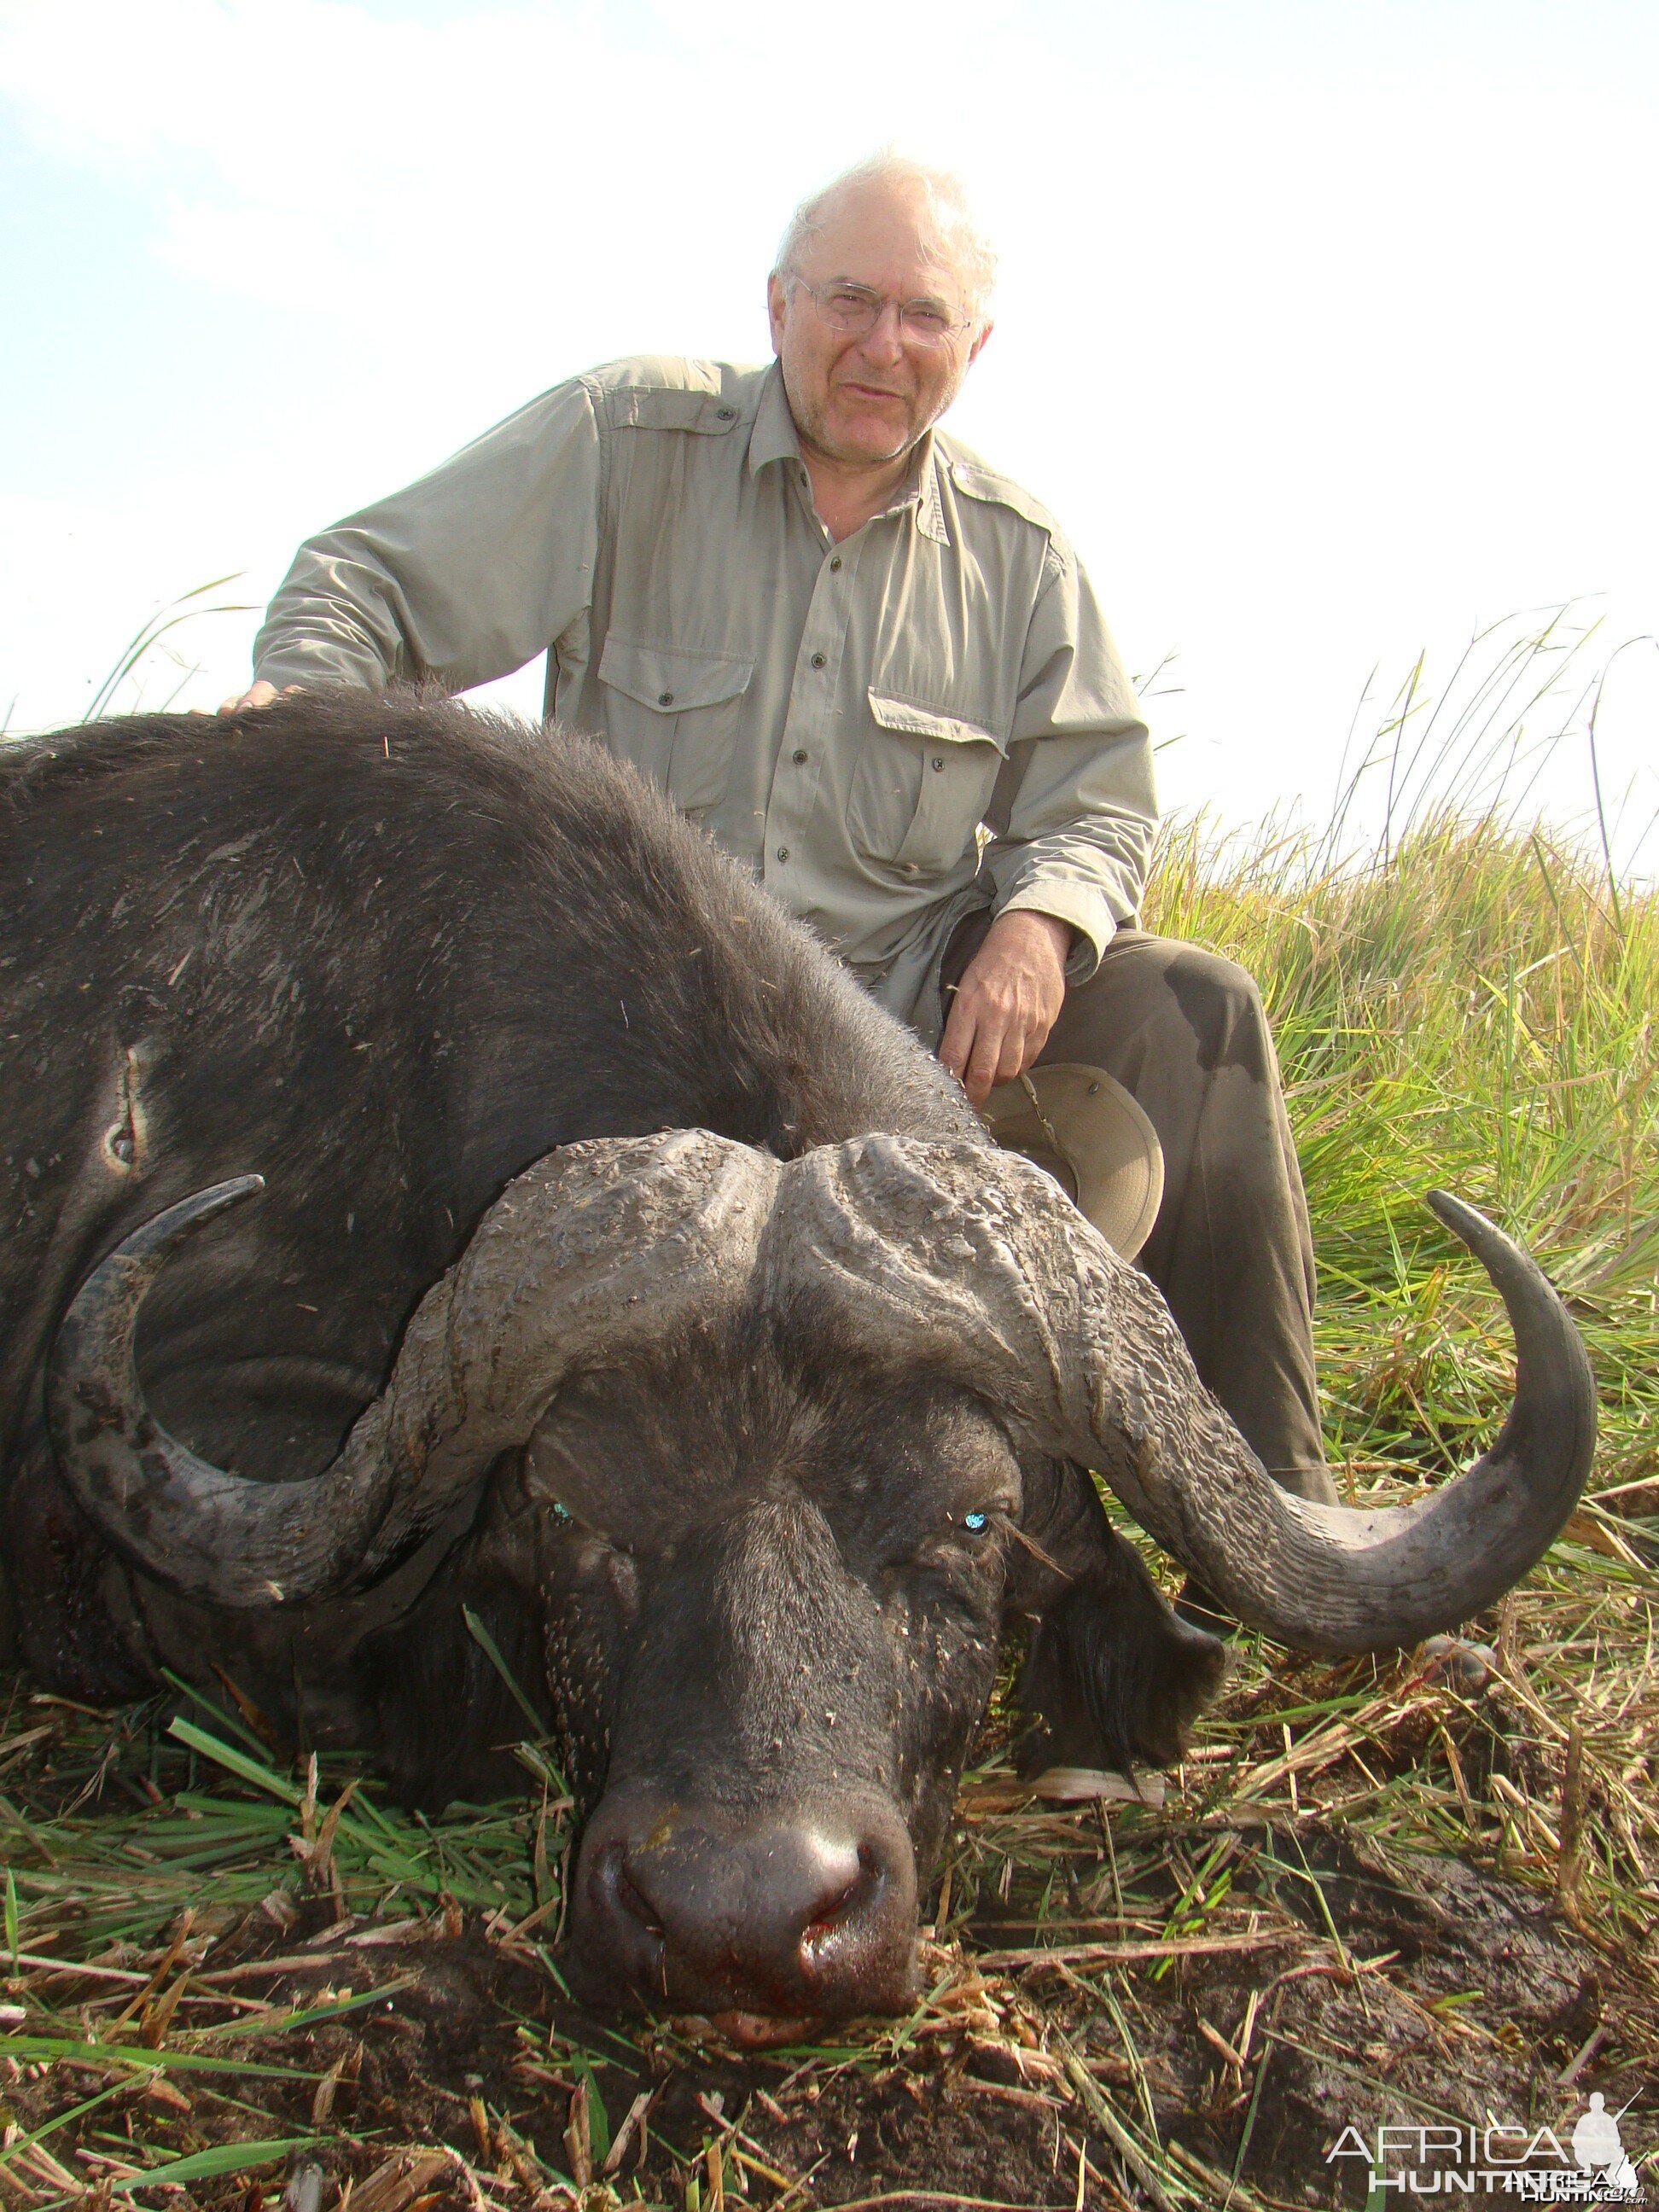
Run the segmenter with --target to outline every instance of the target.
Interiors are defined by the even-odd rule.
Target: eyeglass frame
[[[975,318],[970,314],[945,326],[933,338],[914,331],[905,319],[909,310],[925,306],[943,308],[944,303],[927,295],[900,302],[853,279],[836,279],[817,286],[793,270],[781,272],[787,286],[805,291],[811,299],[816,311],[823,321],[852,337],[865,337],[876,328],[887,305],[896,307],[900,331],[913,343],[934,350],[959,337],[963,331],[973,327]],[[836,320],[826,309],[822,295],[837,290],[858,293],[872,304],[870,320],[861,328]]]

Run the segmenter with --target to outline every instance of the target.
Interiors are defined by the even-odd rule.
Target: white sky
[[[154,607],[226,571],[244,575],[223,597],[263,602],[307,532],[418,473],[547,384],[629,350],[764,357],[763,276],[791,204],[826,175],[889,138],[963,171],[1003,252],[998,328],[951,426],[1055,508],[1090,565],[1132,670],[1176,656],[1153,701],[1166,800],[1243,822],[1291,802],[1323,820],[1359,695],[1374,668],[1385,698],[1425,647],[1431,686],[1479,627],[1571,599],[1603,626],[1583,658],[1590,673],[1620,645],[1597,723],[1602,787],[1627,853],[1659,805],[1659,430],[1656,430],[1659,8],[1613,0],[1152,0],[1132,5],[893,0],[851,12],[781,0],[464,5],[416,0],[0,0],[0,714],[19,729],[70,720]],[[179,703],[210,703],[243,680],[254,617],[224,614],[174,634],[191,675]],[[1538,787],[1557,819],[1583,819],[1592,793],[1581,716]],[[153,659],[142,695],[159,705],[182,672]],[[1571,689],[1528,722],[1539,737],[1571,718]],[[506,688],[533,711],[534,673]]]

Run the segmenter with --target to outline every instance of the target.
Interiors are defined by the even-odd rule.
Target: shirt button
[[[673,702],[674,696],[672,691],[665,690],[659,695],[659,705],[665,708],[670,706]]]
[[[811,660],[811,665],[816,670],[822,670],[827,664],[827,656],[821,652],[812,654]]]
[[[842,556],[837,554],[831,558],[829,565],[831,572],[836,572],[840,570],[842,565]]]
[[[729,406],[723,406],[716,410],[716,419],[724,422],[736,420],[736,410]]]
[[[780,862],[787,862],[789,857],[789,848],[786,845],[780,845],[776,849],[775,856]]]
[[[798,765],[806,764],[809,756],[805,750],[798,749],[793,752],[793,763]]]
[[[944,765],[944,761],[942,757],[933,757],[931,766],[934,771],[942,771]]]

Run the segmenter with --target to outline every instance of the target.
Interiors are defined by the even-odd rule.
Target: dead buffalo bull
[[[1200,1385],[1161,1301],[1034,1168],[994,1150],[939,1068],[667,805],[592,747],[418,702],[335,693],[225,724],[154,717],[6,747],[0,767],[0,1037],[3,1037],[5,1553],[23,1653],[53,1687],[104,1700],[222,1671],[295,1740],[368,1747],[412,1797],[490,1787],[522,1723],[464,1617],[471,1607],[549,1718],[588,1816],[571,1918],[574,1964],[592,1994],[746,2015],[844,2013],[902,2004],[910,1986],[917,1901],[1011,1615],[1028,1620],[1031,1759],[1167,1761],[1222,1671],[1219,1646],[1176,1620],[1101,1510],[1085,1464],[1233,1610],[1290,1643],[1334,1652],[1407,1643],[1482,1607],[1535,1562],[1570,1512],[1589,1465],[1594,1395],[1579,1340],[1531,1261],[1466,1207],[1437,1202],[1498,1283],[1520,1344],[1516,1403],[1492,1453],[1431,1498],[1376,1516],[1300,1502],[1273,1484]]]

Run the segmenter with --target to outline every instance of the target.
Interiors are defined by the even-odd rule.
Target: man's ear
[[[787,304],[787,290],[786,280],[779,271],[774,270],[768,279],[768,305],[769,322],[775,354],[781,356],[783,325]]]
[[[1153,1581],[1137,1550],[1113,1529],[1082,1469],[1053,1467],[1050,1511],[1034,1516],[1058,1542],[1057,1557],[1043,1545],[1039,1565],[1028,1551],[1011,1577],[1009,1604],[1031,1616],[1030,1638],[1015,1694],[1030,1724],[1017,1751],[1021,1771],[1032,1774],[1054,1765],[1129,1771],[1135,1765],[1167,1766],[1182,1755],[1191,1723],[1218,1693],[1228,1669],[1225,1647],[1220,1641],[1178,1619]],[[1028,1483],[1028,1502],[1048,1486]]]

